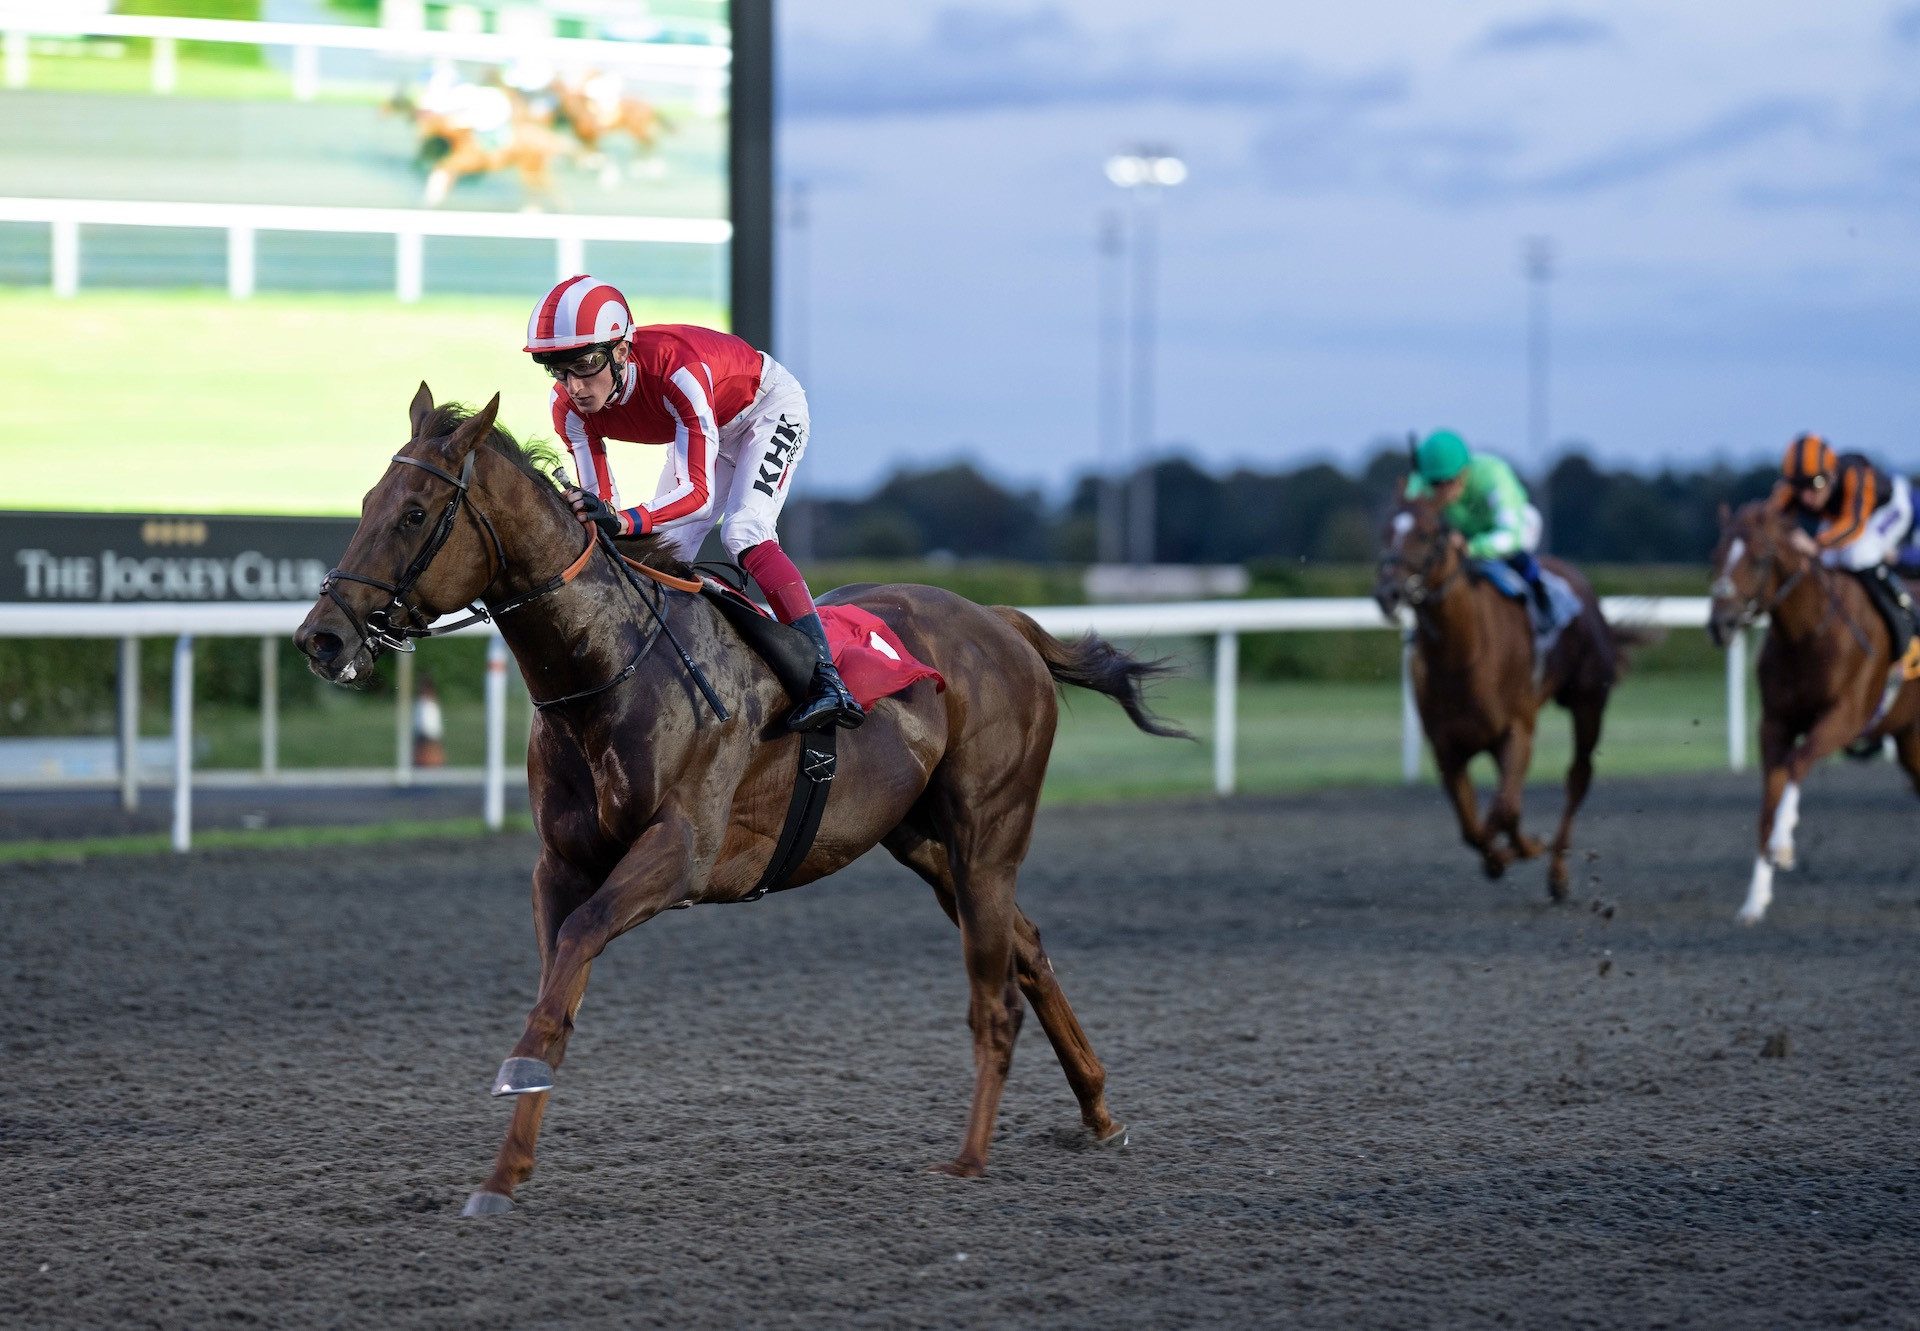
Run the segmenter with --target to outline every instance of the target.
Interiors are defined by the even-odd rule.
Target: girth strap
[[[789,880],[807,858],[826,808],[837,765],[837,728],[831,727],[819,731],[803,732],[796,781],[783,826],[767,866],[753,891],[741,901],[754,902],[770,892],[791,886]]]

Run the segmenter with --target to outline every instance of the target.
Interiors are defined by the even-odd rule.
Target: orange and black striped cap
[[[1837,458],[1833,449],[1820,435],[1805,432],[1796,438],[1786,451],[1782,464],[1782,474],[1791,483],[1801,486],[1818,478],[1831,476],[1837,469]]]

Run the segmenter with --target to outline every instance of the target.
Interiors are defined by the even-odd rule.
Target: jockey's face
[[[1806,483],[1795,488],[1794,497],[1798,505],[1811,512],[1821,511],[1829,496],[1831,487],[1828,476],[1820,475],[1812,478]]]
[[[1445,507],[1457,501],[1464,491],[1466,480],[1464,473],[1433,485],[1433,496],[1441,507]]]
[[[628,349],[625,343],[617,343],[612,347],[610,355],[589,352],[578,361],[549,370],[565,389],[574,408],[584,416],[604,408],[615,394],[619,375],[627,361]]]

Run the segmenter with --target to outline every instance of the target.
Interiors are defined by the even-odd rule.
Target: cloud
[[[783,68],[804,67],[805,79],[790,79],[783,89],[782,114],[797,117],[845,117],[966,112],[1166,101],[1194,107],[1269,107],[1298,104],[1367,105],[1403,100],[1408,90],[1405,74],[1387,69],[1351,74],[1332,73],[1296,59],[1268,56],[1180,60],[1167,57],[1148,41],[1097,41],[1057,5],[1016,13],[998,13],[952,8],[937,11],[923,36],[908,43],[846,43],[804,32],[792,34]]]
[[[1765,98],[1737,106],[1696,127],[1664,137],[1628,139],[1604,150],[1557,164],[1529,165],[1527,146],[1516,129],[1504,123],[1406,126],[1377,124],[1365,117],[1278,120],[1257,142],[1254,152],[1270,185],[1285,191],[1307,192],[1337,187],[1378,189],[1432,202],[1458,206],[1585,195],[1662,178],[1795,133],[1823,136],[1831,119],[1826,103],[1791,98]]]
[[[1531,18],[1494,25],[1473,48],[1477,53],[1502,55],[1523,54],[1550,49],[1569,49],[1589,46],[1609,41],[1614,36],[1611,26],[1599,20],[1569,13],[1546,13]]]

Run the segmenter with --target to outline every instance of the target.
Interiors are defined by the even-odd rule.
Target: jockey
[[[581,522],[616,536],[661,534],[666,551],[687,562],[696,558],[704,536],[718,525],[724,546],[757,581],[780,619],[803,632],[814,646],[816,664],[809,696],[787,719],[792,730],[858,726],[865,714],[834,666],[827,637],[805,580],[779,545],[774,527],[807,442],[810,412],[802,387],[781,365],[735,336],[690,324],[635,327],[628,305],[617,288],[583,274],[558,283],[533,307],[524,349],[556,380],[550,401],[554,428],[571,453],[579,484],[564,492]],[[658,490],[647,503],[624,506],[610,472],[605,444],[607,440],[667,445],[669,452]]]
[[[1407,482],[1404,496],[1413,500],[1429,494],[1441,505],[1446,522],[1466,538],[1468,556],[1478,560],[1502,560],[1522,577],[1531,590],[1540,625],[1552,625],[1554,606],[1533,553],[1539,542],[1542,521],[1511,465],[1488,453],[1473,454],[1459,434],[1444,429],[1429,435],[1414,451],[1414,469]]]
[[[1779,512],[1817,517],[1820,524],[1812,537],[1796,530],[1794,544],[1829,567],[1855,572],[1890,628],[1893,661],[1903,663],[1910,650],[1920,657],[1920,644],[1913,640],[1913,604],[1908,591],[1891,567],[1915,524],[1909,479],[1883,472],[1861,454],[1839,454],[1818,434],[1801,434],[1788,448],[1782,462],[1782,474],[1768,501]]]

